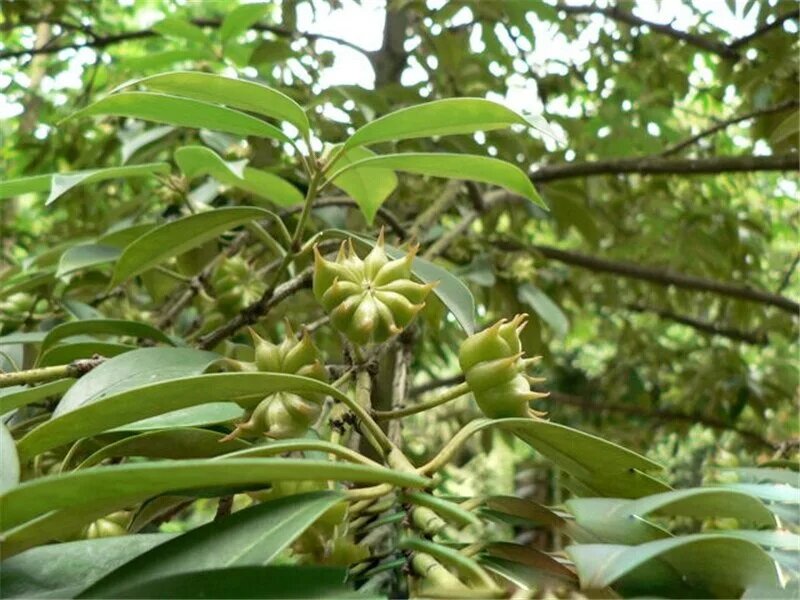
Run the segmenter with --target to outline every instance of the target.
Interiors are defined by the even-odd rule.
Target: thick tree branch
[[[66,378],[79,378],[104,362],[106,358],[96,355],[91,358],[85,359],[79,359],[67,364],[34,369],[4,373],[0,373],[0,388],[22,385],[31,385]]]
[[[724,327],[712,322],[708,322],[667,310],[643,306],[643,305],[632,304],[625,306],[628,310],[639,313],[654,313],[660,318],[681,324],[711,335],[725,337],[733,340],[755,345],[765,345],[769,342],[767,336],[761,332],[755,333],[746,332],[731,328]]]
[[[600,14],[610,19],[627,24],[634,27],[648,27],[650,30],[720,56],[728,60],[739,60],[742,56],[740,51],[754,40],[782,26],[787,20],[798,19],[800,15],[800,10],[791,11],[776,18],[773,22],[758,29],[753,33],[728,43],[721,42],[706,36],[678,30],[669,25],[651,22],[637,16],[631,12],[624,10],[618,5],[610,7],[600,7],[592,4],[576,6],[559,3],[555,8],[568,14],[576,15],[581,14]]]
[[[639,157],[548,165],[541,167],[530,174],[531,181],[538,184],[558,180],[599,175],[648,174],[659,174],[664,175],[677,174],[682,175],[717,174],[731,172],[778,171],[796,171],[799,165],[797,153],[790,153],[781,155],[759,156],[729,156],[693,159],[679,158]]]
[[[30,49],[11,50],[0,52],[0,60],[15,58],[31,55],[54,54],[67,49],[79,49],[83,48],[102,49],[123,42],[159,36],[160,34],[151,29],[140,30],[106,35],[99,35],[87,29],[82,32],[90,37],[87,41],[62,44],[52,44]],[[371,56],[367,51],[356,44],[334,36],[304,32],[293,32],[277,26],[261,23],[256,23],[250,27],[251,30],[271,33],[279,37],[295,39],[305,39],[311,42],[321,40],[330,41],[348,47],[368,56]],[[198,19],[190,20],[194,25],[216,29],[220,27],[223,22],[219,19]]]
[[[550,399],[553,404],[564,404],[578,407],[588,411],[598,411],[629,415],[665,422],[677,422],[698,423],[713,429],[724,431],[730,431],[757,445],[774,449],[778,447],[777,444],[765,438],[757,432],[749,430],[713,417],[697,414],[665,409],[653,409],[632,405],[601,402],[595,402],[591,400],[558,392],[551,392]]]
[[[796,107],[800,104],[797,99],[792,99],[777,105],[738,116],[722,121],[707,129],[671,146],[662,152],[660,156],[664,157],[676,154],[685,148],[692,145],[703,138],[710,136],[732,125],[755,118],[772,114]]]
[[[739,58],[738,52],[722,42],[704,36],[678,30],[669,25],[650,22],[616,6],[605,8],[593,5],[572,6],[559,3],[556,7],[559,10],[571,15],[584,14],[601,14],[613,20],[625,23],[635,27],[647,27],[651,30],[694,46],[703,50],[716,54],[724,58],[734,60]]]
[[[600,402],[555,391],[550,391],[549,399],[553,405],[563,404],[575,406],[594,412],[598,411],[625,414],[661,421],[674,421],[694,423],[699,423],[711,428],[724,431],[731,431],[758,445],[775,449],[780,445],[762,437],[759,433],[731,424],[719,419],[698,414],[691,414],[673,410],[653,409],[622,404]],[[412,388],[409,395],[414,398],[435,389],[461,384],[464,380],[463,375],[459,374],[448,378],[429,382]]]
[[[493,242],[498,249],[513,251],[522,251],[529,250],[540,254],[546,258],[597,272],[611,273],[629,278],[642,280],[662,285],[698,291],[709,292],[728,297],[777,307],[794,315],[800,313],[800,304],[783,296],[745,286],[700,277],[677,272],[664,268],[645,266],[629,262],[615,261],[543,245],[526,245],[514,240],[498,239]]]
[[[270,309],[299,290],[310,287],[312,279],[312,269],[307,269],[295,277],[278,286],[274,290],[268,289],[259,300],[248,306],[228,322],[206,335],[200,338],[198,345],[201,349],[211,349],[228,337],[232,335],[245,326],[254,324],[261,318],[268,313]]]
[[[727,45],[730,49],[737,51],[741,48],[749,44],[754,40],[764,35],[777,28],[781,27],[786,21],[800,18],[800,9],[786,13],[776,18],[773,22],[758,29],[752,33],[737,40]]]

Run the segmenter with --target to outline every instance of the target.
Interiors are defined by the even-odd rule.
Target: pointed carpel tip
[[[383,248],[385,244],[385,226],[382,225],[380,229],[376,244],[378,247]]]

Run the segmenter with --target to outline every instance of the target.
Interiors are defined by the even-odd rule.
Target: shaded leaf
[[[333,492],[318,492],[306,494],[293,495],[246,508],[218,521],[214,521],[175,538],[141,555],[110,573],[80,595],[81,598],[100,598],[117,597],[121,590],[153,579],[180,574],[226,567],[267,565],[280,553],[331,507],[343,499],[343,495]]]

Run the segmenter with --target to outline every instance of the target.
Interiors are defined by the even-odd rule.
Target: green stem
[[[0,373],[0,388],[4,388],[19,385],[31,385],[66,378],[78,378],[87,373],[106,360],[103,356],[96,358],[84,359],[76,360],[68,364],[47,367],[7,373]]]
[[[372,381],[369,372],[365,370],[360,370],[357,376],[355,394],[355,402],[350,407],[358,419],[363,427],[363,433],[368,440],[382,456],[393,448],[393,445],[381,428],[372,418],[369,413],[369,407],[371,404],[371,399]]]
[[[373,416],[380,421],[400,418],[428,410],[446,403],[458,398],[470,392],[470,389],[466,381],[451,388],[445,392],[429,400],[410,406],[390,411],[373,411]]]
[[[441,450],[436,456],[427,463],[416,470],[421,474],[424,474],[437,471],[449,462],[462,445],[475,433],[495,422],[489,419],[478,419],[469,423],[460,430]]]

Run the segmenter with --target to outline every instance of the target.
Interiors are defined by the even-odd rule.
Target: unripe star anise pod
[[[211,283],[215,293],[215,300],[216,308],[225,316],[231,316],[237,313],[260,298],[266,287],[264,283],[256,277],[253,270],[243,257],[233,257],[223,261],[214,273]]]
[[[384,251],[383,231],[376,244],[363,260],[356,254],[351,241],[343,242],[335,261],[326,260],[316,248],[313,284],[314,295],[331,318],[331,324],[352,342],[359,345],[378,344],[401,332],[424,306],[427,297],[436,283],[421,284],[411,280],[411,265],[419,246],[410,247],[407,256],[391,261]]]
[[[246,422],[238,424],[235,430],[222,441],[236,438],[244,432],[279,439],[303,436],[320,414],[324,395],[309,392],[301,394],[286,392],[278,392],[266,396],[255,408]],[[299,342],[291,331],[287,331],[287,338],[279,344],[274,344],[262,338],[251,330],[255,348],[255,369],[259,371],[299,375],[327,382],[327,372],[319,357],[319,352],[308,334],[304,332]]]
[[[532,400],[549,395],[530,390],[531,383],[541,383],[544,379],[528,376],[525,371],[532,365],[538,363],[541,357],[524,358],[519,335],[526,323],[527,315],[516,315],[510,322],[504,318],[491,327],[470,337],[462,343],[459,353],[459,361],[467,382],[482,412],[490,418],[525,417],[531,416],[538,417],[545,414],[530,409],[528,403]]]

